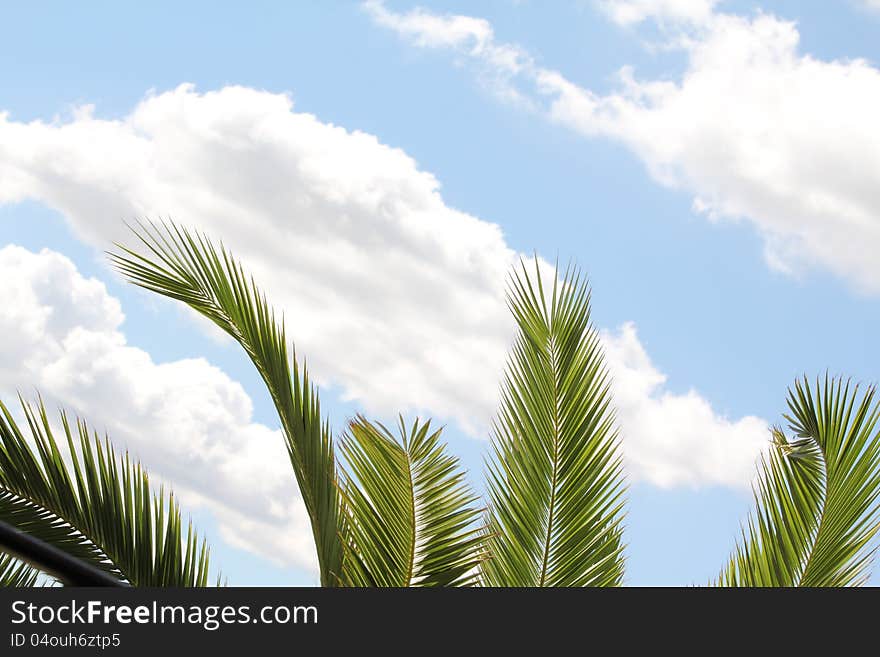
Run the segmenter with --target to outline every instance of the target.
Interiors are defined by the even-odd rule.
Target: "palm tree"
[[[21,407],[28,429],[27,437],[18,426],[10,410],[0,401],[0,519],[123,581],[140,586],[205,586],[208,580],[209,551],[190,525],[184,533],[179,507],[172,496],[151,490],[146,471],[126,455],[116,455],[108,439],[102,440],[78,419],[74,430],[65,412],[59,415],[65,450],[59,445],[42,400],[35,406],[21,400]],[[0,561],[0,585],[34,585],[40,578],[33,568],[5,555]]]
[[[608,376],[598,335],[591,323],[589,287],[574,267],[545,284],[538,264],[532,274],[524,264],[510,279],[508,304],[519,327],[502,384],[501,405],[493,423],[484,508],[465,481],[464,471],[428,422],[400,420],[397,435],[362,416],[352,419],[336,444],[328,421],[322,416],[318,393],[288,342],[284,327],[255,283],[223,246],[173,224],[137,228],[139,248],[120,246],[110,257],[119,271],[138,286],[182,302],[214,322],[240,344],[258,370],[277,409],[291,464],[311,523],[322,586],[620,586],[624,577],[623,531],[625,483]],[[874,393],[827,377],[823,386],[799,380],[789,397],[791,440],[774,428],[768,456],[761,462],[755,490],[756,507],[729,562],[714,585],[851,585],[865,582],[877,531],[880,484],[880,442]],[[24,404],[36,451],[22,437],[8,410],[0,430],[0,517],[135,584],[206,585],[207,553],[191,529],[182,537],[179,509],[161,495],[150,503],[144,471],[103,447],[78,420],[80,439],[75,447],[66,418],[62,417],[73,465],[67,465],[55,444],[41,404],[38,414]],[[12,559],[0,561],[0,583],[33,584],[35,573]],[[12,502],[32,510],[29,516],[16,515]]]
[[[877,433],[878,407],[873,401],[875,390],[873,386],[860,396],[858,386],[826,377],[823,384],[817,381],[814,390],[806,378],[796,383],[788,398],[789,413],[785,417],[795,437],[788,439],[779,427],[772,430],[773,441],[769,455],[760,463],[758,483],[755,488],[756,508],[743,531],[742,539],[719,578],[717,584],[731,586],[842,586],[861,585],[867,580],[873,553],[870,545],[878,530],[878,496],[880,492],[880,444]]]
[[[501,405],[492,431],[492,456],[487,469],[488,507],[486,525],[490,558],[482,570],[488,586],[618,586],[623,580],[622,501],[623,486],[622,465],[611,405],[609,383],[598,336],[590,322],[590,294],[576,269],[567,270],[560,284],[556,275],[548,300],[537,264],[533,281],[525,269],[511,280],[508,303],[519,327],[502,385]]]

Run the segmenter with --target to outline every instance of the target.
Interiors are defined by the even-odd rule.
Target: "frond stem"
[[[816,551],[815,548],[818,543],[822,530],[826,523],[826,518],[828,491],[827,455],[825,449],[816,438],[813,438],[819,449],[822,455],[821,461],[823,472],[823,490],[820,516],[815,531],[812,536],[811,543],[805,563],[794,586],[800,587],[806,576]]]
[[[553,380],[554,409],[553,418],[553,460],[548,520],[540,576],[538,586],[545,587],[553,529],[557,488],[560,430],[559,388],[558,373],[558,361],[554,336],[551,335],[549,347]]]
[[[413,586],[413,576],[415,568],[415,557],[417,537],[415,487],[415,483],[413,475],[413,464],[410,451],[410,447],[408,444],[403,451],[406,457],[407,469],[407,475],[409,479],[409,488],[411,504],[411,511],[412,533],[409,558],[408,563],[408,571],[403,581],[403,586],[408,587]]]

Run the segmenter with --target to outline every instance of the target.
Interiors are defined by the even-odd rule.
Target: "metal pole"
[[[51,575],[68,586],[101,586],[126,587],[130,585],[106,572],[63,551],[50,544],[19,530],[6,522],[0,521],[0,551],[7,552],[16,558],[26,562],[38,569]]]

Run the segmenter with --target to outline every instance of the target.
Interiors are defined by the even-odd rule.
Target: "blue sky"
[[[105,320],[65,302],[65,332],[81,326],[111,345],[120,363],[102,365],[80,386],[70,373],[94,367],[94,360],[64,362],[69,334],[38,323],[59,348],[47,357],[21,334],[0,351],[0,393],[39,387],[57,402],[77,409],[140,455],[148,467],[180,486],[231,584],[313,584],[295,496],[277,514],[277,543],[270,516],[242,525],[261,494],[289,492],[275,470],[246,504],[232,498],[260,473],[278,428],[270,402],[243,356],[180,309],[128,288],[107,267],[100,252],[120,237],[123,218],[166,215],[208,231],[234,246],[286,311],[291,334],[325,385],[324,400],[336,428],[360,409],[387,419],[399,409],[436,416],[479,487],[487,419],[508,329],[500,298],[504,271],[518,252],[578,263],[591,275],[595,323],[605,331],[620,384],[622,432],[634,474],[628,516],[629,584],[703,583],[721,568],[749,508],[748,475],[768,424],[781,422],[786,388],[798,375],[831,372],[874,383],[880,364],[872,339],[880,327],[880,266],[874,265],[880,210],[877,115],[880,110],[880,12],[868,2],[577,1],[549,3],[496,2],[279,3],[20,3],[6,7],[0,27],[0,248],[19,244],[28,254],[6,250],[5,277],[32,272],[18,281],[25,309],[55,308],[45,285],[50,270],[107,307],[117,298],[126,320]],[[189,417],[156,391],[175,382],[207,414],[222,406],[224,415],[196,443],[212,455],[191,454]],[[181,432],[172,439],[146,438],[125,423],[127,405],[157,422],[155,432]],[[252,442],[249,467],[235,472],[239,428]],[[219,467],[218,479],[175,468],[176,448],[189,469]],[[134,357],[147,360],[142,380],[129,380]],[[333,241],[353,258],[344,264],[331,258]],[[110,392],[93,381],[109,371],[117,383]],[[104,416],[109,399],[119,410]]]

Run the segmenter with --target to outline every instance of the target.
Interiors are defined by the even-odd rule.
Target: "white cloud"
[[[466,46],[475,53],[484,52],[494,41],[493,31],[488,20],[466,16],[441,16],[420,8],[415,9],[405,14],[396,13],[388,10],[380,0],[369,0],[361,4],[377,23],[414,39],[417,45],[431,47],[457,47]]]
[[[862,3],[866,8],[876,10],[880,10],[880,0],[862,0]]]
[[[659,20],[660,22],[702,24],[711,18],[714,7],[720,0],[597,0],[598,7],[615,22],[621,25],[633,25],[649,19]]]
[[[865,60],[823,61],[799,52],[796,24],[762,13],[749,18],[715,12],[675,46],[685,48],[689,63],[679,80],[638,80],[630,67],[620,70],[618,91],[602,96],[569,81],[559,71],[535,66],[522,68],[514,78],[501,69],[513,90],[550,118],[588,137],[605,137],[620,141],[642,158],[656,181],[691,192],[695,209],[714,219],[747,219],[763,235],[767,264],[784,272],[797,273],[809,267],[826,268],[866,293],[880,294],[880,261],[876,257],[880,242],[880,148],[880,70]],[[478,52],[456,50],[488,66],[492,64]],[[482,49],[511,47],[492,41]],[[400,32],[418,44],[418,38],[410,32]]]
[[[487,20],[463,15],[439,15],[418,7],[406,13],[398,13],[388,10],[381,0],[368,0],[361,5],[377,24],[390,29],[409,39],[417,46],[429,48],[451,48],[483,63],[481,70],[482,82],[504,100],[529,106],[531,102],[510,83],[511,78],[534,69],[535,64],[525,50],[517,46],[496,42],[493,29]]]
[[[733,421],[715,413],[708,401],[693,390],[683,394],[673,394],[663,388],[667,377],[654,366],[639,339],[634,324],[626,323],[615,332],[604,331],[602,335],[608,364],[613,378],[614,403],[618,411],[627,470],[632,481],[645,480],[662,487],[687,485],[696,486],[708,482],[719,485],[741,487],[751,481],[755,472],[755,457],[767,446],[768,424],[760,418],[749,416]]]
[[[131,241],[122,218],[172,216],[224,240],[249,267],[274,301],[284,308],[291,335],[320,381],[342,384],[344,397],[360,400],[371,412],[395,412],[399,407],[428,410],[472,428],[482,425],[495,400],[497,375],[503,365],[510,323],[501,300],[506,274],[515,257],[497,226],[445,206],[438,192],[439,183],[400,150],[381,145],[375,137],[319,122],[313,115],[292,112],[288,96],[235,87],[200,95],[189,85],[146,99],[123,121],[98,120],[82,114],[68,123],[20,123],[0,118],[0,203],[35,198],[64,213],[79,236],[104,249],[114,240]],[[459,378],[462,371],[473,371],[478,376],[463,387]]]
[[[0,319],[0,395],[9,404],[18,389],[27,397],[36,388],[51,407],[57,403],[84,417],[99,434],[107,431],[117,448],[128,448],[152,473],[172,485],[185,510],[204,505],[214,513],[225,541],[281,563],[316,570],[310,529],[279,432],[253,422],[251,401],[240,385],[201,358],[157,363],[145,351],[128,345],[120,328],[124,317],[119,303],[98,280],[84,278],[68,258],[49,250],[34,253],[11,244],[0,249],[0,280],[4,280],[4,306]]]
[[[289,97],[234,86],[200,95],[187,85],[146,99],[127,118],[101,121],[82,111],[68,122],[26,123],[0,118],[0,203],[34,198],[59,210],[86,241],[103,248],[113,239],[129,239],[121,225],[122,217],[170,215],[224,240],[246,264],[286,316],[292,338],[320,377],[372,412],[383,414],[409,409],[449,418],[479,434],[495,407],[499,378],[513,326],[504,302],[505,278],[516,256],[496,226],[444,205],[436,180],[402,152],[382,144],[372,136],[322,123],[311,115],[293,112]],[[647,375],[655,384],[618,388],[628,408],[622,415],[633,476],[661,485],[747,483],[739,464],[752,460],[766,436],[754,421],[731,423],[714,415],[708,403],[695,394],[669,395],[647,359],[630,361],[638,342],[624,330],[616,369],[637,382]],[[97,419],[106,394],[123,408],[122,393],[136,409],[144,405],[143,397],[181,401],[180,414],[188,401],[173,384],[210,367],[204,364],[160,367],[147,392],[121,381],[105,386],[90,407]],[[700,439],[712,448],[695,448],[693,435],[678,430],[659,436],[667,412],[670,426],[702,427],[708,433]],[[89,341],[71,343],[63,362],[89,364]],[[110,361],[150,360],[146,354],[121,346],[101,363]],[[212,410],[185,420],[195,428],[202,420],[211,426]],[[235,423],[251,426],[239,397]],[[73,377],[77,367],[55,367],[62,382]],[[106,343],[123,340],[115,329],[101,333]],[[718,466],[719,452],[732,466],[728,472]],[[640,444],[651,451],[640,457]]]

